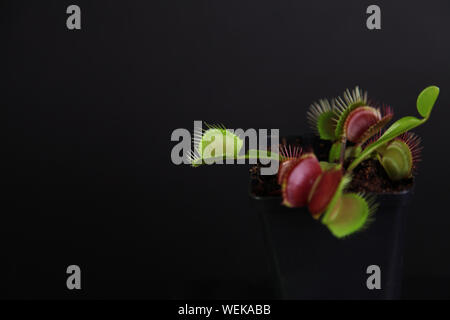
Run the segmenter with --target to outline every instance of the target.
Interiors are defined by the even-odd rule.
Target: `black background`
[[[308,132],[305,113],[310,103],[320,98],[338,96],[345,88],[360,85],[376,100],[393,106],[397,116],[416,115],[415,102],[418,93],[429,84],[441,87],[441,94],[429,122],[416,130],[423,138],[425,148],[408,221],[404,298],[450,298],[450,218],[448,207],[448,183],[450,176],[447,163],[450,71],[450,4],[447,0],[413,1],[185,0],[135,1],[0,1],[2,146],[2,183],[0,225],[0,296],[6,298],[271,298],[272,294],[268,281],[261,228],[247,196],[248,166],[221,166],[194,168],[172,165],[170,157],[172,131],[177,128],[192,129],[194,119],[222,123],[231,128],[280,128],[282,135]],[[77,263],[82,269],[82,291],[69,291],[66,287],[66,266]],[[71,4],[80,5],[82,12],[82,31],[69,31],[66,27],[66,7]],[[382,9],[382,30],[370,31],[366,28],[366,7],[377,3]]]

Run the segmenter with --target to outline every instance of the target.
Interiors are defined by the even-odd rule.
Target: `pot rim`
[[[394,192],[378,193],[368,192],[364,193],[368,195],[381,196],[400,196],[409,194],[413,191],[415,184],[413,183],[412,187],[408,189],[402,191]],[[250,180],[249,187],[249,194],[250,198],[257,200],[273,200],[280,199],[281,201],[282,197],[280,196],[258,196],[252,193],[252,185]]]

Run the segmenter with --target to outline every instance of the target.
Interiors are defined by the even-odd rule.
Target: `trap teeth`
[[[337,119],[336,108],[334,99],[331,100],[331,102],[326,99],[320,99],[319,101],[312,104],[309,108],[307,115],[308,121],[310,126],[313,130],[317,136],[324,140],[335,140],[336,137],[335,134]]]
[[[280,148],[280,161],[284,161],[298,158],[301,156],[302,152],[302,148],[299,146],[294,146],[290,145],[286,146],[287,145],[281,145]]]
[[[289,171],[301,161],[300,159],[290,159],[280,162],[279,166],[278,175],[278,184],[282,184],[284,178]]]
[[[416,135],[410,132],[406,132],[392,141],[380,152],[381,156],[380,162],[391,180],[397,181],[403,179],[411,177],[414,172],[417,168],[417,163],[420,159],[420,153],[422,148],[420,146],[420,138]]]
[[[300,160],[302,152],[302,148],[298,146],[292,147],[291,145],[287,146],[283,144],[280,148],[280,158],[278,174],[277,179],[278,177],[278,184],[282,184],[285,174],[291,170]]]

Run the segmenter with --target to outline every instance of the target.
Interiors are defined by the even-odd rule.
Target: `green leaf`
[[[396,137],[403,133],[412,129],[418,126],[424,122],[425,122],[425,119],[419,119],[415,117],[411,116],[407,116],[398,120],[391,125],[385,132],[380,139],[391,139]]]
[[[250,149],[245,156],[240,156],[237,158],[250,159],[267,159],[278,160],[281,158],[280,157],[279,153],[273,153],[269,151],[260,150],[254,149]]]
[[[322,170],[322,171],[326,171],[331,169],[337,166],[337,164],[336,163],[332,163],[323,161],[320,161],[319,163]]]
[[[342,144],[340,140],[335,142],[334,142],[331,147],[329,153],[329,157],[328,162],[337,162],[340,160],[340,156]]]
[[[362,149],[360,145],[354,145],[356,146],[351,146],[347,148],[346,147],[345,154],[345,160],[352,158],[355,158],[361,153]]]
[[[417,109],[420,114],[425,118],[428,118],[435,103],[438,97],[440,90],[437,86],[429,86],[420,93],[417,99]]]
[[[326,111],[319,115],[317,119],[317,130],[319,133],[321,139],[326,140],[334,140],[335,138],[335,115],[334,111]]]
[[[227,157],[230,159],[238,160],[245,159],[245,160],[252,159],[263,159],[274,160],[279,161],[280,157],[279,153],[272,153],[269,151],[251,149],[244,155],[229,155],[202,157],[198,157],[192,160],[190,164],[194,167],[197,167],[203,164],[212,164],[217,162],[221,162],[225,161]]]

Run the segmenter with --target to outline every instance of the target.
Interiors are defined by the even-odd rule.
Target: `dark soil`
[[[388,193],[398,193],[412,188],[414,182],[413,178],[405,179],[395,182],[390,180],[381,164],[377,160],[369,159],[364,161],[357,167],[353,170],[352,181],[347,189],[350,192],[354,192],[375,193],[379,194]],[[277,181],[277,175],[265,176],[260,175],[260,166],[255,166],[250,169],[251,189],[252,195],[260,197],[281,196],[281,188]],[[314,150],[319,160],[326,160],[328,156],[329,143],[315,140],[312,144],[311,151]],[[302,141],[297,138],[288,142],[292,144],[300,145]],[[287,142],[284,138],[281,143],[285,144]]]
[[[255,166],[250,169],[251,188],[251,192],[254,196],[263,197],[277,196],[281,196],[281,187],[277,181],[277,175],[260,175],[260,166]]]
[[[412,188],[413,184],[413,178],[404,179],[399,181],[394,181],[390,180],[381,164],[377,160],[369,159],[364,161],[353,171],[352,180],[347,190],[351,192],[380,193],[398,193]]]

